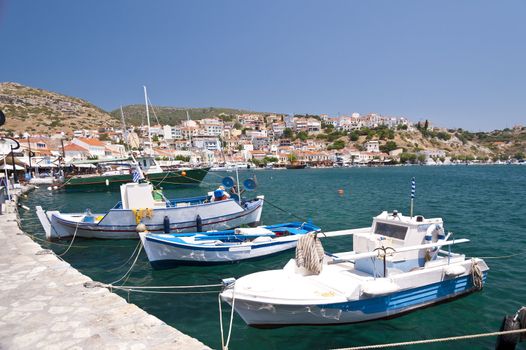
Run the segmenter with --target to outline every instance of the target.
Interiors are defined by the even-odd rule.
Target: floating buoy
[[[52,191],[52,187],[50,186],[46,188],[50,191]]]
[[[58,186],[53,186],[53,189],[56,190],[58,189]]]
[[[186,176],[187,175],[186,171],[182,171],[181,174],[182,176]]]
[[[337,191],[340,196],[344,195],[344,190],[342,189],[338,189],[338,191]]]

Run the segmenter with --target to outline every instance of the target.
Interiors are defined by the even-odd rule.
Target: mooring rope
[[[109,269],[106,270],[108,271],[113,271],[118,270],[126,265],[132,259],[140,245],[141,245],[141,242],[140,239],[134,250],[128,259],[122,264],[117,267]]]
[[[353,347],[343,348],[337,350],[362,350],[375,349],[392,348],[396,347],[417,345],[426,344],[445,342],[463,340],[472,339],[502,335],[520,333],[526,332],[526,329],[518,329],[520,330],[500,331],[494,332],[473,334],[460,336],[456,336],[441,338],[428,339],[412,341],[392,343],[382,344],[369,345]]]
[[[72,239],[69,245],[66,250],[62,253],[57,255],[58,257],[62,257],[69,251],[72,246],[74,242],[78,231],[78,226],[79,228],[80,221],[78,221],[76,225],[75,231]]]
[[[273,207],[296,218],[302,221],[303,222],[307,222],[308,220],[297,215],[278,206],[270,202],[269,202],[267,198],[263,198],[264,202],[267,203]]]
[[[220,293],[218,296],[219,311],[220,327],[221,338],[222,350],[228,350],[229,343],[231,338],[233,322],[234,309],[235,303],[235,283],[232,290],[232,300],[231,311],[229,329],[226,342],[225,343],[223,327],[222,306],[221,297]]]
[[[504,259],[513,257],[517,256],[524,255],[526,254],[526,251],[524,251],[522,252],[509,255],[499,256],[478,256],[478,258],[483,259]]]
[[[135,265],[141,252],[143,247],[142,244],[141,244],[139,249],[134,260],[132,264],[125,274],[120,278],[118,280],[114,281],[109,284],[112,288],[114,288],[114,284],[119,282],[126,278],[125,282],[123,284],[126,282],[128,274],[131,273],[131,272]]]

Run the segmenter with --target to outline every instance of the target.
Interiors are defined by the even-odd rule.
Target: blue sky
[[[332,115],[375,112],[387,115],[402,115],[414,120],[427,118],[440,126],[487,130],[526,123],[526,1],[453,0],[449,1],[358,1],[344,0],[318,1],[298,0],[255,1],[247,0],[175,1],[94,0],[86,1],[56,0],[44,1],[0,0],[0,81],[13,81],[87,99],[109,111],[123,104],[142,103],[142,85],[147,85],[152,103],[162,105],[205,107],[232,107],[288,113],[328,113]]]

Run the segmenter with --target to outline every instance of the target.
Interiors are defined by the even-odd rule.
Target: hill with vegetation
[[[192,120],[198,120],[208,118],[216,118],[218,117],[228,121],[233,119],[233,116],[237,114],[250,113],[259,113],[250,111],[230,108],[218,108],[214,107],[202,108],[184,108],[164,106],[152,106],[150,109],[150,120],[152,124],[157,124],[157,120],[161,125],[176,125],[181,121],[187,119],[187,112]],[[123,107],[123,112],[127,125],[133,125],[137,126],[146,124],[146,111],[144,105],[129,105]],[[110,113],[113,118],[121,120],[121,116],[120,109],[116,109]]]
[[[84,128],[93,129],[115,125],[115,120],[106,112],[87,101],[82,99],[10,82],[0,83],[0,108],[6,116],[6,123],[1,129],[8,133],[19,133],[28,132],[34,134],[47,134],[58,131],[69,133],[75,130]]]

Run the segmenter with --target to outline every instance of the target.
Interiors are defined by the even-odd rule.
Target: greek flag
[[[135,181],[136,183],[140,182],[140,180],[144,179],[144,177],[141,170],[137,167],[136,168],[132,173],[132,177],[134,183]]]
[[[416,184],[414,176],[411,181],[411,199],[414,199],[415,198],[416,188]]]

